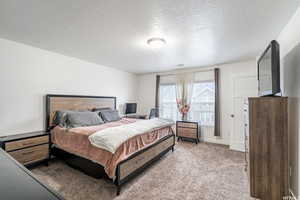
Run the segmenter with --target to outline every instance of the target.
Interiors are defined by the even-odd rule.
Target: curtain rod
[[[216,68],[213,68],[211,69],[196,70],[194,71],[193,70],[187,71],[189,70],[185,71],[181,71],[170,73],[172,72],[168,73],[169,72],[163,73],[158,73],[159,76],[168,76],[184,73],[194,72],[192,73],[201,72],[215,71],[213,70]]]

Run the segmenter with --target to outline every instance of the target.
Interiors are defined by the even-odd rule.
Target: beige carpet
[[[201,143],[197,145],[192,143],[184,142],[180,142],[176,145],[174,153],[170,152],[144,172],[125,185],[122,189],[120,196],[116,196],[115,186],[107,180],[95,179],[85,175],[81,172],[69,167],[61,161],[51,161],[49,167],[41,166],[31,171],[43,182],[49,185],[55,190],[68,200],[108,200],[112,199],[119,200],[148,199],[181,200],[243,200],[250,199],[249,196],[247,175],[244,171],[244,154],[239,152],[231,151],[227,148],[223,146]]]

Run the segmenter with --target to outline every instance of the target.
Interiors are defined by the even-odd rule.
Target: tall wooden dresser
[[[250,169],[250,188],[251,196],[263,200],[281,200],[287,198],[288,194],[288,181],[289,177],[288,172],[288,121],[287,116],[288,102],[288,98],[284,97],[259,97],[257,98],[249,98],[249,161],[248,161]]]

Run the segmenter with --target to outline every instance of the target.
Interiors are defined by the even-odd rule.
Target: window
[[[191,108],[188,114],[188,120],[200,122],[201,126],[214,126],[215,116],[215,111],[214,113],[215,105],[215,84],[213,80],[205,81],[200,81],[194,82],[192,100],[191,104]],[[170,81],[167,83],[160,84],[159,91],[159,107],[160,117],[175,120],[181,120],[181,115],[178,111],[176,101],[176,88],[175,84]]]
[[[180,114],[177,109],[176,99],[176,95],[175,84],[162,84],[160,85],[159,98],[160,96],[159,103],[159,107],[160,117],[169,119],[173,119],[175,121],[179,119],[180,119]]]
[[[189,113],[188,114],[188,119],[194,121],[198,121],[203,126],[214,126],[215,112],[214,113],[215,99],[215,85],[213,81],[207,81],[205,82],[198,82],[194,83],[193,91],[193,95],[191,105],[191,109]]]

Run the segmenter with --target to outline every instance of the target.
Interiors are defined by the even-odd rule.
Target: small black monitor
[[[125,106],[125,114],[132,114],[137,112],[137,103],[126,103]]]

